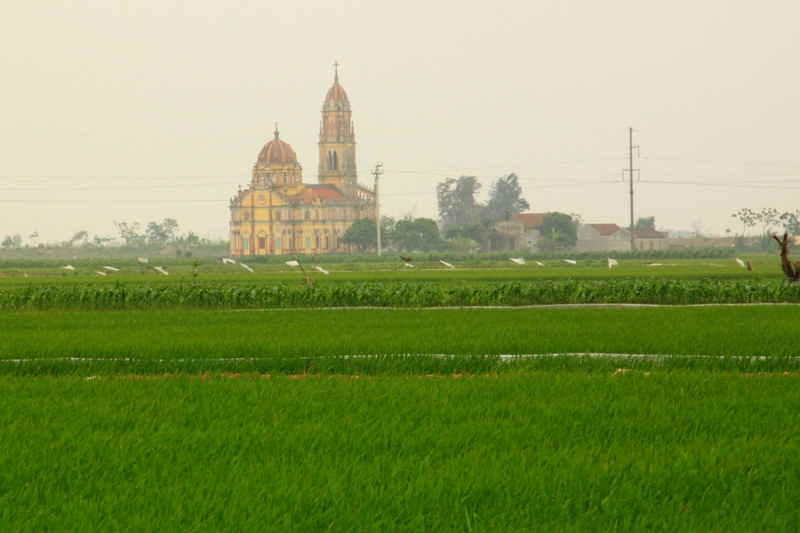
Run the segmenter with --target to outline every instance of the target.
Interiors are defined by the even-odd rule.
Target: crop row
[[[349,284],[307,287],[293,287],[283,284],[271,286],[199,282],[148,284],[129,286],[121,282],[111,286],[74,284],[33,285],[3,289],[0,293],[0,310],[199,308],[362,307],[510,306],[585,303],[626,303],[671,305],[721,303],[800,303],[800,285],[781,282],[760,282],[713,280],[686,281],[650,279],[597,280],[547,280],[530,283],[502,283],[473,286],[464,285],[446,286],[433,283]]]

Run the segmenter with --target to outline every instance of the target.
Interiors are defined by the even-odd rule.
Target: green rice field
[[[584,373],[553,370],[482,375],[386,376],[290,376],[238,375],[126,376],[93,379],[43,376],[32,378],[0,377],[0,462],[0,528],[4,531],[756,531],[792,531],[798,526],[800,482],[798,404],[800,400],[799,375],[745,375],[690,371],[676,372]]]
[[[782,279],[779,257],[763,256],[741,256],[753,265],[753,271],[742,268],[731,258],[693,259],[638,259],[620,260],[620,265],[610,269],[606,259],[578,260],[575,266],[562,260],[543,260],[541,266],[531,259],[524,265],[517,265],[507,259],[492,261],[455,261],[452,270],[437,260],[415,261],[415,268],[408,268],[396,257],[381,263],[318,263],[331,274],[316,272],[315,281],[323,285],[342,283],[433,283],[449,285],[524,282],[567,279],[594,280],[653,278],[688,280],[708,279],[723,280],[776,281]],[[67,261],[25,266],[24,262],[6,262],[5,268],[0,267],[0,288],[20,285],[66,283],[113,285],[120,281],[126,283],[169,283],[178,279],[241,284],[298,284],[300,271],[281,262],[265,264],[249,263],[254,272],[249,272],[239,265],[220,265],[213,259],[198,260],[195,267],[192,260],[169,260],[144,264],[131,260],[119,261],[73,260],[75,270],[66,270]],[[161,265],[170,275],[164,275],[154,270],[154,266]],[[103,265],[116,265],[117,271],[104,270]],[[304,258],[307,267],[311,266],[313,260]]]
[[[573,354],[594,353],[663,355],[670,356],[767,357],[772,363],[758,363],[794,369],[798,365],[784,358],[800,356],[800,328],[780,327],[800,321],[800,306],[713,306],[709,307],[593,309],[448,309],[430,310],[374,309],[229,311],[124,311],[0,313],[0,364],[0,372],[22,375],[31,373],[200,372],[210,371],[303,372],[395,374],[442,372],[500,371],[505,368],[547,366],[553,363],[527,359],[509,363],[496,358],[501,355]],[[738,365],[747,370],[753,363],[748,359]],[[88,359],[80,364],[64,361],[71,358]],[[12,363],[8,360],[27,360],[23,363]]]
[[[600,262],[449,269],[432,264],[414,269],[331,268],[314,289],[300,287],[297,273],[277,265],[254,265],[255,273],[173,264],[171,276],[156,276],[137,266],[106,276],[42,269],[26,278],[15,268],[0,270],[0,371],[0,531],[795,531],[800,520],[800,425],[800,291],[781,279],[775,258],[761,257],[750,272],[725,259],[632,260],[610,270]],[[628,303],[669,305],[636,307]]]

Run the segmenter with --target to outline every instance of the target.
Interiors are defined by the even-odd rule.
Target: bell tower
[[[350,106],[346,93],[339,83],[338,70],[338,62],[335,62],[334,82],[327,93],[323,106],[319,137],[319,160],[318,181],[322,184],[329,184],[337,186],[347,199],[354,199],[357,195],[357,185],[356,146]]]

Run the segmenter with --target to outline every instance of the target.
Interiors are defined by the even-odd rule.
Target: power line
[[[26,179],[49,180],[102,180],[106,181],[125,180],[182,180],[221,179],[248,179],[238,175],[212,176],[150,176],[146,177],[138,176],[114,177],[100,176],[53,176],[31,175],[0,175],[0,179]]]
[[[468,170],[475,170],[501,168],[515,167],[538,166],[569,164],[574,164],[615,161],[626,160],[625,158],[606,158],[602,159],[579,160],[569,161],[547,162],[534,163],[516,164],[475,167],[445,166],[435,165],[419,165],[403,163],[397,165],[400,167],[415,167],[434,168],[445,169]]]
[[[95,203],[171,203],[195,203],[218,202],[229,202],[228,198],[224,200],[214,199],[212,200],[0,200],[0,203],[12,203],[16,204],[23,203],[72,203],[76,204]]]
[[[237,184],[240,182],[217,182],[219,183],[214,183],[182,185],[159,185],[137,186],[103,187],[80,187],[58,188],[0,188],[3,191],[39,191],[43,192],[50,191],[79,191],[102,190],[116,190],[139,189],[177,188],[198,187],[203,187],[215,185],[228,185]]]
[[[643,159],[672,161],[693,162],[724,164],[758,165],[763,166],[797,167],[800,167],[800,164],[769,163],[759,162],[728,161],[716,160],[689,159],[685,158],[676,158],[654,157],[644,157]]]

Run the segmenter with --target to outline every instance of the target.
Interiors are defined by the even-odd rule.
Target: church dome
[[[338,78],[330,88],[326,96],[326,102],[347,102],[348,98],[345,91],[339,83]]]
[[[339,83],[338,72],[338,61],[335,65],[336,69],[335,71],[334,82],[330,88],[327,94],[325,99],[326,103],[333,103],[333,104],[341,102],[348,103],[348,98],[345,91]]]
[[[264,146],[259,154],[257,163],[261,164],[284,163],[297,163],[297,158],[295,153],[289,144],[279,139],[279,133],[276,127],[274,134],[274,139],[269,142]]]

